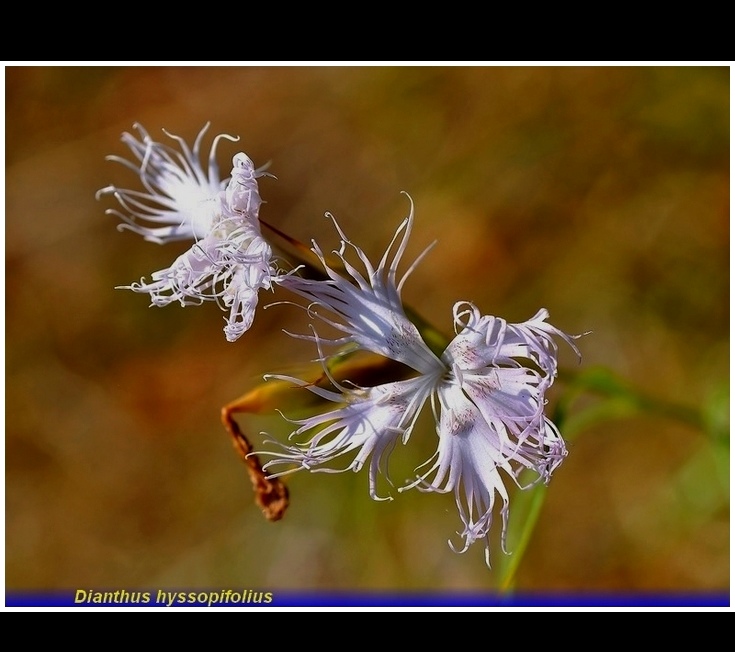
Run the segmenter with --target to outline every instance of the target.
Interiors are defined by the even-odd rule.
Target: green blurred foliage
[[[570,351],[560,353],[567,372],[549,395],[569,444],[569,456],[545,490],[537,521],[511,582],[517,590],[722,590],[729,587],[729,68],[704,66],[556,67],[6,67],[6,69],[6,585],[12,589],[210,587],[288,589],[494,589],[511,563],[495,545],[492,572],[484,567],[480,544],[457,556],[446,545],[460,524],[452,497],[408,492],[385,504],[369,500],[366,474],[295,474],[288,479],[293,502],[283,522],[266,523],[252,500],[248,479],[219,423],[219,407],[247,391],[264,373],[283,371],[314,358],[312,346],[283,336],[282,329],[304,332],[303,313],[283,305],[259,312],[253,330],[235,344],[225,343],[217,307],[148,309],[146,298],[114,289],[168,265],[184,247],[146,244],[132,233],[119,233],[93,194],[101,186],[135,184],[135,176],[103,160],[107,154],[125,154],[119,135],[139,121],[154,135],[161,127],[191,140],[208,120],[214,131],[241,135],[240,143],[219,150],[222,169],[240,149],[278,176],[261,182],[262,217],[305,243],[315,236],[325,249],[338,241],[323,212],[331,211],[351,238],[375,259],[409,208],[400,191],[410,192],[418,215],[407,260],[436,239],[439,243],[406,284],[404,298],[441,331],[450,331],[453,302],[471,299],[485,312],[520,322],[546,306],[554,326],[581,334],[582,366]],[[431,420],[427,416],[406,450],[395,451],[392,477],[398,485],[435,450]],[[537,494],[512,497],[510,548],[521,543]],[[240,419],[247,431],[286,437],[287,427],[278,416]]]

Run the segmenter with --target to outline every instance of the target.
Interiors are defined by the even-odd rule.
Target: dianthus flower
[[[176,301],[183,306],[215,301],[229,313],[224,330],[228,341],[235,341],[251,326],[260,289],[269,289],[278,278],[270,246],[261,234],[259,219],[260,198],[257,179],[265,175],[264,168],[256,169],[250,158],[243,153],[235,154],[230,178],[221,179],[216,159],[217,144],[223,139],[237,141],[235,137],[224,134],[215,137],[210,148],[205,171],[201,161],[201,146],[208,124],[199,133],[191,149],[182,138],[166,133],[180,145],[178,149],[153,140],[141,125],[135,125],[140,137],[123,133],[122,141],[130,148],[136,162],[116,156],[106,157],[136,172],[145,191],[108,186],[97,192],[98,197],[111,194],[117,199],[124,212],[114,209],[105,211],[122,219],[118,229],[134,231],[148,241],[160,244],[182,240],[194,240],[193,244],[168,267],[152,273],[150,283],[143,279],[124,288],[149,295],[153,306],[164,306]]]
[[[408,443],[422,407],[430,402],[438,437],[436,453],[417,469],[417,477],[397,491],[418,487],[422,491],[453,492],[461,520],[463,545],[450,547],[461,553],[477,540],[485,540],[486,561],[489,566],[490,538],[496,495],[501,499],[502,539],[504,549],[509,505],[506,477],[522,487],[520,475],[526,469],[536,473],[532,483],[547,482],[567,454],[565,443],[555,425],[544,415],[545,393],[557,375],[557,347],[554,337],[565,341],[579,354],[572,338],[546,322],[548,311],[542,310],[526,322],[511,324],[500,318],[484,315],[470,302],[458,302],[454,307],[455,336],[440,356],[432,351],[405,312],[401,299],[401,289],[417,260],[398,282],[396,273],[413,225],[413,203],[408,217],[403,221],[377,267],[373,266],[363,251],[348,240],[335,221],[342,245],[336,253],[345,270],[333,270],[316,242],[312,246],[329,280],[317,282],[291,275],[283,285],[309,301],[308,313],[345,334],[335,340],[322,340],[317,334],[296,336],[314,340],[324,361],[321,343],[345,344],[390,358],[414,369],[413,378],[367,387],[336,381],[324,367],[334,389],[325,389],[289,376],[273,376],[290,381],[336,404],[335,409],[293,422],[297,427],[288,438],[293,444],[279,444],[264,468],[275,477],[298,470],[335,471],[329,464],[344,455],[351,459],[344,470],[359,471],[369,459],[369,494],[375,499],[391,499],[377,495],[377,474],[387,475],[388,459],[397,442]],[[345,256],[349,247],[361,262],[362,271],[350,263]]]

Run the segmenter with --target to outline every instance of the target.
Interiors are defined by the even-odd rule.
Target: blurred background
[[[436,239],[438,244],[406,283],[403,298],[439,328],[451,333],[451,308],[459,300],[473,300],[483,312],[520,322],[547,307],[551,323],[569,333],[593,332],[579,341],[583,361],[563,349],[560,362],[573,373],[606,368],[658,409],[642,409],[643,402],[582,397],[569,406],[569,456],[553,478],[534,534],[515,578],[521,591],[721,591],[729,589],[729,67],[6,67],[6,449],[6,588],[13,590],[100,588],[260,588],[266,590],[493,590],[497,579],[484,565],[481,543],[459,556],[446,545],[460,525],[453,497],[409,492],[383,504],[369,500],[366,474],[295,474],[287,479],[293,501],[283,521],[267,523],[255,505],[248,477],[219,421],[220,407],[248,390],[265,372],[282,371],[313,357],[312,346],[286,338],[281,329],[304,332],[303,313],[286,306],[259,312],[252,330],[232,345],[224,339],[222,314],[216,306],[149,308],[146,296],[115,289],[169,265],[188,244],[157,246],[116,228],[113,199],[95,200],[95,190],[109,184],[138,188],[136,176],[103,158],[108,154],[129,155],[119,136],[138,121],[159,141],[162,128],[192,141],[207,120],[211,135],[224,132],[241,138],[218,148],[223,177],[235,152],[243,151],[278,177],[261,181],[262,217],[296,238],[330,248],[338,242],[324,212],[331,211],[351,238],[376,260],[409,210],[403,190],[415,201],[416,221],[407,261]],[[246,432],[288,433],[277,416],[238,419]],[[409,469],[435,450],[429,427],[416,440]],[[560,380],[549,395],[551,410],[568,389]],[[495,545],[492,561],[500,565],[503,555]]]

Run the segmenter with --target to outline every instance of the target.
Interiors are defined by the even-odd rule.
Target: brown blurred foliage
[[[135,176],[103,157],[128,154],[118,137],[139,121],[157,138],[162,127],[191,141],[204,123],[242,138],[218,150],[225,175],[232,155],[241,150],[279,177],[261,181],[262,217],[304,242],[316,236],[325,248],[337,243],[325,210],[374,258],[380,255],[409,206],[400,191],[410,192],[418,214],[409,258],[437,239],[438,244],[405,286],[404,298],[440,328],[450,331],[453,302],[471,299],[485,312],[520,322],[546,306],[553,324],[570,333],[593,332],[580,341],[584,367],[605,365],[653,397],[711,414],[710,406],[729,401],[729,71],[728,67],[6,67],[6,585],[10,589],[206,587],[288,589],[485,589],[494,586],[479,544],[463,555],[452,554],[446,543],[459,526],[453,498],[409,492],[386,504],[369,500],[366,474],[297,474],[288,479],[293,503],[282,522],[268,523],[253,502],[249,482],[219,422],[219,407],[246,391],[261,375],[314,357],[311,347],[282,335],[281,328],[303,332],[303,314],[286,306],[259,312],[253,329],[234,345],[226,343],[217,306],[148,308],[146,297],[114,289],[167,266],[186,245],[153,246],[131,233],[118,233],[94,191],[110,183],[137,188]],[[662,415],[626,414],[594,423],[570,441],[570,455],[551,483],[544,511],[517,579],[520,590],[711,591],[729,588],[729,492],[721,479],[721,446],[706,432]],[[287,434],[278,416],[241,421],[249,428]],[[561,360],[571,368],[577,362],[567,350]]]

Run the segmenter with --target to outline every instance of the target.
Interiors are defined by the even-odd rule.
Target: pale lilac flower
[[[416,486],[425,491],[454,492],[464,529],[460,534],[464,539],[463,552],[478,539],[485,539],[486,559],[489,566],[489,534],[492,523],[496,493],[501,499],[502,534],[501,539],[504,548],[509,504],[504,475],[521,487],[520,474],[527,469],[533,472],[531,484],[548,483],[554,470],[559,466],[567,454],[565,443],[555,425],[544,415],[545,393],[555,380],[557,365],[557,347],[552,337],[556,336],[567,342],[579,355],[572,338],[546,323],[547,311],[542,309],[531,320],[518,324],[509,324],[503,319],[482,315],[474,305],[465,302],[454,305],[455,329],[460,330],[441,356],[447,371],[435,384],[432,402],[439,437],[437,453],[423,467],[430,467],[413,482],[398,491]]]
[[[135,125],[139,138],[125,132],[122,138],[136,160],[132,161],[116,156],[108,157],[137,173],[145,190],[139,191],[109,186],[100,190],[97,197],[113,194],[123,210],[109,209],[105,211],[123,220],[119,227],[142,235],[145,240],[160,244],[181,240],[194,240],[193,244],[168,267],[152,273],[150,282],[143,279],[124,288],[149,295],[153,306],[163,306],[175,302],[185,306],[214,300],[229,312],[224,330],[228,341],[234,341],[251,326],[260,289],[269,289],[278,278],[270,247],[261,234],[259,219],[260,197],[256,180],[265,175],[264,168],[257,169],[244,153],[235,154],[230,178],[221,179],[216,159],[217,144],[224,139],[236,142],[236,137],[222,134],[214,138],[208,154],[206,172],[201,161],[201,146],[208,124],[199,133],[191,150],[181,137],[165,133],[178,144],[178,148],[154,141],[140,125]]]
[[[412,378],[365,388],[331,379],[334,390],[326,390],[291,377],[281,376],[338,405],[335,409],[293,423],[299,427],[289,437],[295,444],[277,444],[279,450],[266,452],[274,457],[264,466],[276,476],[301,469],[334,471],[330,464],[342,455],[351,461],[340,470],[359,470],[369,460],[369,493],[376,499],[376,479],[379,472],[387,476],[387,459],[397,442],[407,443],[422,407],[429,401],[435,419],[438,442],[436,453],[421,466],[418,477],[398,489],[399,493],[415,486],[424,491],[453,492],[462,524],[463,546],[452,548],[462,553],[479,538],[485,540],[486,560],[489,566],[489,537],[497,495],[501,501],[503,548],[507,524],[509,497],[506,485],[507,478],[521,487],[520,473],[527,469],[535,473],[533,482],[547,482],[566,455],[565,444],[555,425],[544,415],[545,394],[557,374],[557,346],[553,338],[563,339],[579,354],[572,338],[545,322],[549,314],[543,309],[527,322],[511,325],[503,319],[482,315],[472,303],[461,302],[454,305],[455,336],[440,357],[431,351],[403,309],[399,293],[415,262],[397,283],[397,271],[413,222],[413,203],[411,209],[377,267],[337,228],[343,244],[336,253],[347,271],[344,277],[331,268],[316,243],[313,248],[330,279],[321,283],[292,276],[283,285],[310,301],[308,312],[345,334],[331,342],[360,348],[403,363],[415,371]],[[347,247],[352,248],[363,266],[360,271],[345,259]],[[315,335],[302,337],[315,340],[321,356],[322,339]]]
[[[153,306],[164,306],[176,301],[183,306],[200,304],[205,301],[217,301],[229,314],[224,329],[227,340],[233,342],[251,327],[258,301],[258,290],[271,288],[277,277],[277,272],[271,256],[271,248],[254,225],[244,224],[230,233],[212,233],[195,243],[168,268],[152,273],[150,283],[144,280],[124,287],[136,292],[149,294]]]
[[[123,219],[118,229],[131,230],[143,236],[145,240],[161,244],[171,241],[204,238],[221,216],[219,194],[227,185],[227,180],[221,178],[216,160],[216,149],[222,139],[237,142],[238,138],[225,134],[215,136],[209,151],[206,172],[201,165],[201,144],[210,123],[207,123],[199,133],[191,150],[182,138],[163,132],[179,145],[179,149],[154,141],[141,125],[135,124],[139,137],[127,132],[123,133],[121,141],[128,146],[136,162],[115,155],[107,156],[106,160],[120,163],[137,174],[145,190],[141,191],[108,186],[98,191],[97,198],[110,194],[118,200],[124,212],[110,208],[105,212]]]
[[[306,433],[312,433],[306,445],[284,446],[282,452],[275,453],[276,458],[265,464],[264,469],[287,462],[299,465],[274,476],[302,469],[326,472],[337,472],[347,470],[359,471],[369,458],[369,493],[374,500],[392,500],[392,496],[380,496],[376,485],[379,472],[387,476],[387,459],[399,439],[406,443],[424,402],[431,392],[431,383],[425,376],[369,387],[344,387],[333,381],[336,391],[326,390],[289,376],[272,375],[267,377],[290,381],[328,400],[342,405],[335,410],[292,422],[299,426],[289,437],[295,439]],[[336,470],[323,466],[333,460],[353,451],[355,456],[346,468]]]
[[[332,220],[341,240],[340,249],[334,252],[343,264],[348,276],[343,276],[328,265],[324,255],[317,243],[313,242],[313,249],[324,268],[329,280],[317,282],[294,275],[282,283],[287,289],[313,302],[313,314],[336,329],[345,333],[344,337],[329,341],[333,344],[352,343],[363,349],[375,352],[405,364],[422,373],[429,374],[442,370],[443,366],[423,341],[416,327],[405,314],[400,296],[403,284],[429,249],[425,250],[398,281],[397,276],[399,263],[407,245],[413,223],[413,205],[412,200],[410,214],[399,226],[377,268],[373,266],[363,251],[348,240],[331,214],[326,215]],[[348,248],[354,251],[364,268],[364,274],[357,270],[346,258]],[[389,262],[391,251],[395,248],[395,253]],[[317,339],[311,336],[301,336],[307,339]],[[327,314],[322,314],[317,308],[323,309]]]

